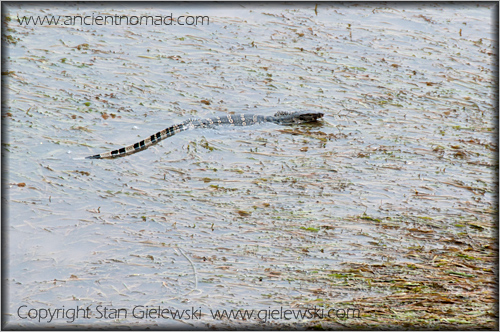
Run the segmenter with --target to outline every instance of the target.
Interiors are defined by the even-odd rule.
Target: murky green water
[[[474,238],[475,243],[492,242],[497,208],[497,144],[496,77],[493,4],[319,4],[315,13],[315,4],[102,4],[57,6],[53,4],[11,4],[4,6],[8,20],[4,37],[3,159],[6,317],[10,327],[68,327],[66,320],[19,319],[17,308],[75,308],[82,307],[133,308],[138,305],[176,309],[201,308],[201,319],[139,319],[130,317],[78,318],[75,323],[111,327],[130,325],[180,328],[232,326],[226,321],[212,320],[209,309],[239,309],[298,308],[388,294],[368,287],[345,288],[331,276],[349,264],[420,263],[412,249],[443,250],[456,246],[438,241],[444,238]],[[250,127],[207,129],[184,132],[138,154],[115,160],[83,160],[79,158],[128,145],[186,118],[241,113],[271,114],[283,110],[309,110],[326,113],[320,124],[288,127],[269,124]],[[17,15],[94,15],[205,15],[211,17],[209,26],[19,26]],[[276,320],[267,328],[289,323]]]

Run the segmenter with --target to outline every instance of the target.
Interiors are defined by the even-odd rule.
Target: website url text
[[[172,14],[165,16],[156,15],[158,16],[146,15],[137,16],[117,15],[96,15],[92,14],[83,16],[79,15],[71,16],[30,16],[16,17],[20,25],[65,25],[69,26],[80,25],[128,25],[132,26],[139,25],[151,25],[158,26],[165,25],[169,26],[174,25],[187,25],[191,26],[202,25],[210,25],[210,20],[209,16],[185,16],[183,15],[175,17]]]

